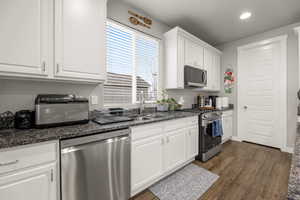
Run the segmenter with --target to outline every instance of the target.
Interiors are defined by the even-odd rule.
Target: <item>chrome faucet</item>
[[[144,93],[142,90],[139,95],[139,115],[142,115],[144,113],[145,107],[145,98]]]

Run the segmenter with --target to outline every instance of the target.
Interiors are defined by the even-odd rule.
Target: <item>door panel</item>
[[[0,34],[0,71],[11,73],[18,75],[23,74],[29,74],[43,76],[47,76],[47,68],[49,65],[49,49],[51,21],[50,19],[51,15],[51,1],[43,0],[13,0],[5,1],[0,1],[0,25],[1,29]]]
[[[214,72],[213,65],[213,57],[212,52],[207,49],[205,49],[204,52],[204,69],[207,70],[207,86],[203,89],[212,90],[212,82],[214,78],[214,74],[213,70]]]
[[[199,129],[197,125],[196,127],[190,128],[187,133],[186,136],[186,145],[187,153],[186,160],[194,158],[197,154],[198,156],[198,149],[199,139],[198,141],[199,135]]]
[[[188,65],[200,68],[201,70],[203,67],[204,58],[203,60],[204,52],[203,54],[204,48],[199,45],[196,43],[188,39],[185,39],[185,65]]]
[[[186,149],[185,144],[186,146],[185,140],[185,136],[188,131],[188,129],[181,129],[179,130],[170,132],[166,134],[166,141],[164,157],[164,162],[165,160],[164,166],[164,170],[167,171],[171,170],[181,164],[185,162]]]
[[[280,43],[278,42],[274,42],[256,46],[250,48],[244,49],[239,52],[239,92],[238,90],[239,98],[239,125],[242,137],[243,140],[257,143],[270,146],[277,147],[281,147],[281,133],[279,131],[279,120],[281,119],[279,111],[280,103],[280,95],[279,91],[280,87],[280,81],[277,81],[281,78],[280,71],[281,64]]]
[[[55,174],[56,164],[46,166],[42,167],[38,167],[30,170],[19,172],[15,174],[0,177],[0,192],[1,200],[57,200],[56,187]]]
[[[224,136],[223,134],[222,140],[225,141],[231,138],[233,134],[233,121],[232,116],[225,116],[223,117],[222,118],[222,122],[223,130]]]
[[[106,67],[105,63],[106,59],[105,47],[106,13],[106,0],[56,0],[56,35],[56,49],[56,76],[87,79],[104,80],[105,76]]]
[[[163,171],[163,140],[162,136],[155,136],[132,143],[131,158],[131,192],[137,190],[144,185],[152,181],[162,175]]]

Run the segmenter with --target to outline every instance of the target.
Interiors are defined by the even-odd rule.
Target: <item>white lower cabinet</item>
[[[132,143],[131,158],[131,187],[135,189],[139,189],[146,184],[153,181],[161,175],[163,171],[163,139],[161,134],[160,136],[156,136],[140,140]]]
[[[14,173],[10,175],[0,176],[0,192],[1,200],[56,200],[57,198],[56,180],[54,180],[54,174],[56,174],[56,164],[51,164],[43,166],[34,168],[29,170],[25,170],[17,173]]]
[[[33,146],[3,151],[0,151],[0,200],[58,200],[59,196],[58,167],[57,161],[58,147],[57,143],[35,145]]]
[[[188,159],[192,159],[193,158],[197,155],[198,155],[199,149],[199,130],[198,126],[196,126],[189,129],[186,135],[186,156]]]
[[[194,160],[194,156],[198,154],[198,116],[186,118],[167,121],[133,127],[131,129],[131,136],[132,140],[131,151],[131,197],[147,188],[159,180],[173,172],[175,170]]]
[[[222,142],[225,142],[231,139],[233,134],[233,111],[225,111],[224,113],[223,111],[222,119],[223,133]]]
[[[185,144],[185,140],[187,129],[181,129],[179,130],[174,131],[167,133],[166,134],[166,141],[164,151],[165,152],[164,159],[164,171],[169,171],[173,169],[177,166],[185,162],[186,155],[185,150],[186,152]]]

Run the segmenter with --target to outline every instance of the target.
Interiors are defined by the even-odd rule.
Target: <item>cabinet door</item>
[[[204,48],[202,46],[198,45],[196,45],[195,54],[195,64],[198,68],[203,69],[204,69]]]
[[[131,156],[131,190],[134,194],[136,190],[140,190],[143,186],[147,187],[151,182],[163,174],[163,162],[162,164],[163,159],[163,138],[160,134],[160,136],[156,136],[137,141],[132,143]]]
[[[216,53],[214,53],[213,56],[212,64],[213,68],[213,72],[212,85],[212,90],[218,91],[220,90],[220,86],[221,82],[220,79],[221,79],[220,75],[221,77],[220,70],[221,70],[220,67],[220,55]]]
[[[232,116],[225,116],[223,117],[222,117],[223,133],[223,135],[222,140],[225,141],[229,140],[232,137],[233,133],[233,120]]]
[[[52,164],[44,166],[40,167],[37,167],[33,169],[27,170],[22,171],[15,174],[7,175],[0,176],[0,194],[1,200],[54,200],[58,199],[57,191],[56,178],[56,164]]]
[[[99,83],[105,79],[106,65],[105,39],[106,21],[106,0],[55,0],[55,31],[55,76],[59,78],[91,80]]]
[[[186,150],[185,136],[188,131],[188,129],[182,129],[174,131],[173,131],[166,134],[166,142],[164,152],[164,170],[167,171],[171,170],[176,167],[185,162]]]
[[[208,90],[212,90],[212,82],[214,78],[214,74],[213,61],[213,54],[210,50],[206,49],[204,51],[204,68],[207,72],[207,85],[204,89]]]
[[[179,35],[178,37],[177,44],[177,69],[176,67],[172,68],[168,68],[170,69],[168,72],[168,80],[172,82],[173,82],[177,83],[175,84],[177,89],[183,89],[184,87],[184,65],[186,65],[185,62],[185,40],[182,36]]]
[[[185,39],[185,65],[189,65],[194,67],[203,68],[203,47],[202,47],[196,43],[188,39]]]
[[[195,51],[194,51],[196,47],[195,48],[195,44],[191,43],[193,42],[187,39],[185,39],[185,45],[184,50],[185,48],[184,55],[185,55],[184,58],[184,64],[186,65],[193,66],[195,65],[195,61],[194,54],[195,56]]]
[[[197,154],[198,156],[199,144],[199,131],[198,126],[196,126],[194,127],[189,129],[186,135],[186,152],[187,157],[186,155],[187,160],[194,158]]]
[[[4,0],[0,2],[0,25],[1,29],[0,34],[0,73],[4,75],[15,76],[47,76],[48,74],[49,60],[50,34],[52,29],[51,24],[51,0],[28,0],[24,1],[20,0]]]

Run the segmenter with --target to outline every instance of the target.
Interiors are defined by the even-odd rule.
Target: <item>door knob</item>
[[[247,109],[248,107],[249,106],[244,106],[244,109]]]

